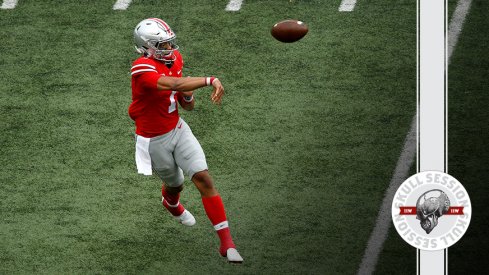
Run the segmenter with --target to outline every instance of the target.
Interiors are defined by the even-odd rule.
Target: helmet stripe
[[[158,18],[149,18],[149,20],[152,20],[157,22],[163,25],[163,26],[170,35],[173,35],[173,33],[171,29],[168,24],[164,21]]]

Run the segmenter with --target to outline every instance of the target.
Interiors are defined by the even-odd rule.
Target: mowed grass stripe
[[[274,273],[295,271],[299,273],[354,273],[359,261],[383,191],[383,184],[389,177],[411,113],[406,51],[410,53],[408,29],[393,35],[389,30],[396,26],[407,26],[402,17],[405,11],[394,12],[391,17],[340,17],[336,4],[284,2],[248,3],[238,14],[225,12],[221,3],[182,1],[173,6],[175,13],[155,12],[154,6],[135,1],[125,13],[114,13],[110,8],[114,2],[107,1],[85,11],[76,2],[56,7],[54,12],[42,12],[39,4],[32,3],[20,10],[24,14],[0,19],[19,22],[26,13],[38,15],[23,25],[41,32],[34,39],[45,44],[31,54],[33,67],[24,66],[11,47],[23,38],[7,31],[2,35],[13,35],[10,44],[0,46],[11,57],[0,66],[12,68],[12,80],[2,87],[2,106],[9,108],[2,116],[8,138],[3,140],[2,155],[15,155],[5,165],[0,175],[9,184],[2,186],[2,217],[10,222],[2,228],[2,271],[61,273],[179,272],[194,273],[197,266],[202,273]],[[217,253],[217,238],[204,213],[197,190],[186,180],[182,201],[197,217],[197,227],[185,231],[169,217],[159,204],[159,181],[154,178],[137,176],[134,168],[132,134],[133,126],[125,111],[130,101],[129,69],[132,58],[132,29],[141,19],[150,16],[162,17],[176,30],[186,62],[185,74],[194,75],[217,75],[228,89],[223,106],[218,108],[209,103],[209,89],[196,92],[197,108],[191,113],[182,112],[206,151],[211,172],[226,204],[231,227],[240,251],[247,261],[242,267],[228,265]],[[302,18],[313,31],[297,44],[280,44],[269,36],[269,27],[285,16]],[[59,52],[73,52],[69,59],[55,54]],[[50,43],[59,47],[49,51]],[[213,13],[212,19],[200,16]],[[252,22],[240,28],[242,21]],[[29,157],[29,166],[21,165]],[[380,9],[370,11],[378,16]],[[22,239],[13,233],[22,232]],[[46,35],[54,40],[42,40]],[[376,34],[391,33],[388,37]]]
[[[271,57],[269,53],[272,48],[265,43],[266,49],[257,45],[253,44],[249,51],[238,49],[244,44],[252,40],[256,35],[253,29],[248,32],[243,31],[233,34],[228,33],[235,30],[231,28],[228,32],[224,31],[222,37],[214,38],[217,46],[214,50],[222,55],[219,61],[228,60],[230,61],[221,63],[222,66],[232,68],[237,56],[247,60],[239,63],[250,76],[243,79],[243,76],[239,74],[233,77],[227,77],[234,74],[232,69],[224,73],[224,80],[230,79],[228,89],[227,105],[224,108],[226,116],[230,116],[235,120],[231,124],[215,122],[223,129],[212,132],[212,134],[221,133],[220,140],[216,141],[208,140],[209,144],[215,144],[208,153],[219,155],[225,150],[219,147],[229,142],[229,154],[236,160],[226,163],[222,160],[224,167],[215,171],[223,171],[223,169],[229,171],[236,171],[227,177],[230,181],[225,181],[226,185],[232,181],[240,181],[239,177],[249,178],[244,188],[238,184],[232,186],[248,190],[254,194],[255,189],[268,191],[273,190],[278,191],[273,188],[274,182],[281,181],[290,182],[290,179],[300,178],[301,187],[294,186],[294,188],[305,189],[301,193],[308,203],[314,205],[314,201],[325,195],[315,189],[321,187],[326,188],[325,194],[330,190],[328,188],[318,184],[322,182],[322,178],[325,174],[317,174],[319,170],[320,164],[325,164],[325,160],[330,159],[325,151],[305,157],[310,151],[308,148],[311,137],[307,138],[300,142],[301,138],[296,133],[302,131],[309,134],[316,132],[318,144],[313,148],[325,148],[335,146],[333,145],[325,146],[324,142],[328,140],[328,135],[336,138],[341,136],[342,131],[340,126],[336,126],[333,117],[331,117],[331,126],[321,127],[320,123],[323,118],[320,111],[316,111],[316,117],[320,117],[311,124],[304,123],[290,124],[294,119],[298,118],[298,122],[310,122],[309,112],[314,113],[314,105],[309,103],[321,101],[322,108],[328,108],[320,98],[329,99],[327,93],[319,93],[320,97],[318,97],[314,100],[308,96],[310,91],[305,91],[300,101],[296,95],[296,90],[301,90],[298,84],[303,82],[294,83],[298,76],[294,77],[286,70],[290,68],[298,68],[301,70],[314,71],[315,65],[309,65],[307,61],[301,62],[298,59],[290,58],[289,52],[298,51],[302,49],[296,47],[292,48],[288,51],[282,52],[283,58],[277,59],[277,63],[282,65],[275,65],[273,61],[277,58],[273,54]],[[245,81],[249,81],[255,71],[259,72],[264,80],[273,84],[271,89],[267,89],[265,81],[259,81],[261,87],[258,91],[247,89],[248,86]],[[277,223],[283,225],[276,228],[274,222],[269,220],[261,221],[260,216],[268,216],[264,213],[256,217],[258,222],[269,223],[274,231],[280,232],[294,226],[287,222]],[[263,201],[267,201],[271,205],[289,205],[285,202],[279,203],[283,195],[272,198],[268,198],[264,197]],[[205,123],[194,123],[194,130],[198,129],[203,136],[205,141],[211,131],[206,131],[204,128],[200,129],[199,125],[205,125]],[[281,168],[278,172],[274,168],[284,166],[291,168],[287,178],[280,174]],[[317,234],[327,225],[321,225],[321,227],[315,226],[310,228],[312,237],[321,235]],[[272,219],[277,220],[275,216],[286,217],[280,213],[285,210],[270,208],[266,208],[274,213]],[[281,100],[273,100],[272,105],[268,108],[264,108],[260,105],[263,101],[268,102],[277,95]],[[326,157],[318,164],[311,164],[312,159],[323,153]],[[258,249],[261,238],[253,240],[251,237],[243,249],[247,249],[246,245],[253,245],[257,242]],[[266,249],[268,257],[279,257],[281,253]],[[265,62],[270,65],[268,71],[258,60],[266,57]],[[238,102],[239,96],[247,96],[247,104],[243,105],[244,102]],[[282,148],[298,148],[287,155]],[[244,17],[235,19],[236,20],[251,19],[252,15],[246,13]],[[300,177],[300,169],[305,169],[312,173],[305,173]],[[316,194],[311,200],[306,196],[312,191]],[[248,159],[254,158],[255,165],[248,165]],[[227,36],[229,41],[219,43],[218,39],[222,39]],[[306,58],[311,58],[317,51],[308,54],[306,50]],[[267,132],[271,133],[269,140],[262,137]],[[251,261],[256,264],[258,256],[252,256]],[[319,80],[313,83],[319,87],[325,87],[325,84],[318,84]],[[202,119],[196,115],[189,114],[192,118],[197,120]],[[263,204],[257,203],[253,203],[250,207],[258,207]],[[246,69],[250,67],[248,63],[253,64],[259,63],[254,68]],[[243,144],[239,142],[240,138],[250,143],[248,144]],[[254,24],[269,25],[261,23],[255,19]],[[316,88],[310,95],[318,95]],[[287,190],[281,190],[279,194],[287,194]],[[287,211],[289,216],[293,215],[295,211]],[[305,240],[297,243],[302,246],[302,243],[310,243]],[[291,79],[285,83],[279,83],[287,78]],[[316,209],[313,213],[319,214],[321,209]],[[306,161],[296,160],[296,155]],[[214,62],[213,58],[208,58],[207,62]],[[281,117],[279,124],[273,122]],[[335,178],[332,176],[330,182],[336,182]],[[230,188],[221,183],[221,188]],[[323,266],[321,261],[314,266]],[[254,55],[261,52],[267,52],[267,54]],[[350,159],[340,155],[339,159]],[[284,165],[277,165],[273,162],[284,163]],[[221,45],[228,50],[221,51]],[[269,237],[271,243],[276,237]],[[317,72],[323,72],[321,68],[317,68]],[[316,75],[312,74],[312,79],[316,80]],[[359,141],[364,137],[364,135],[359,135]],[[249,199],[245,199],[243,203],[249,203]],[[346,161],[341,163],[347,166],[349,165]],[[330,130],[327,132],[323,132],[319,129]],[[341,234],[347,234],[345,231],[340,230]],[[261,247],[269,247],[273,244],[265,245]],[[291,261],[291,266],[295,265],[295,261]],[[243,118],[250,118],[244,123]],[[230,18],[229,24],[235,22]],[[318,257],[325,253],[320,251]],[[233,88],[238,84],[240,89]],[[281,127],[277,126],[281,123],[285,125]],[[243,132],[234,133],[241,129]],[[332,168],[325,165],[327,170]],[[312,183],[314,187],[307,187]],[[243,219],[236,222],[243,223]],[[336,79],[341,81],[341,76]],[[348,142],[344,144],[348,148]],[[278,180],[272,178],[278,176]],[[283,46],[278,43],[277,47]],[[276,145],[270,142],[275,141]],[[236,167],[236,164],[243,168]],[[251,11],[256,13],[256,9]],[[185,35],[180,35],[180,37],[185,37]],[[200,54],[197,50],[195,54]],[[187,64],[192,64],[188,60]],[[324,201],[328,201],[325,196]],[[326,24],[330,26],[335,24]],[[278,48],[282,50],[287,48]],[[254,152],[252,155],[248,152]],[[337,193],[333,192],[335,197]],[[196,33],[200,33],[197,29]],[[193,55],[189,55],[191,59]],[[335,132],[339,129],[339,133]],[[324,239],[321,243],[325,243]],[[361,108],[359,103],[358,108]],[[249,175],[248,177],[242,175]]]
[[[117,212],[118,205],[123,203],[126,191],[132,192],[130,187],[118,190],[128,176],[117,172],[120,165],[126,170],[132,166],[118,160],[132,151],[120,141],[128,138],[124,133],[118,131],[120,124],[124,125],[125,106],[107,93],[114,81],[106,72],[112,72],[119,62],[108,63],[99,39],[110,33],[116,37],[105,42],[114,48],[114,41],[118,41],[117,32],[104,30],[105,11],[114,12],[96,5],[92,9],[74,4],[65,5],[55,8],[49,5],[23,5],[10,18],[12,35],[7,43],[17,44],[21,30],[32,30],[31,41],[39,47],[32,52],[26,49],[22,59],[6,48],[16,48],[6,44],[5,52],[11,59],[4,59],[11,71],[12,89],[2,89],[2,100],[7,93],[10,99],[1,102],[20,109],[4,114],[9,126],[3,130],[6,135],[6,155],[12,156],[4,166],[7,178],[5,188],[15,195],[2,199],[2,205],[12,221],[1,227],[8,239],[2,239],[2,250],[14,264],[2,265],[5,270],[16,271],[42,271],[48,273],[79,270],[87,272],[102,272],[112,261],[105,262],[104,257],[89,252],[99,250],[121,231],[120,225],[127,226],[124,230],[130,230],[131,223],[138,220],[126,208],[123,215]],[[38,18],[26,21],[23,12]],[[106,151],[109,144],[117,145],[117,150]],[[132,196],[145,200],[138,192],[133,192]],[[77,12],[81,9],[92,16]],[[117,222],[111,217],[122,217]],[[65,14],[74,14],[68,18]]]

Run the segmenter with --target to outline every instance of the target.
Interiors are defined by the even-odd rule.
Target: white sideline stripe
[[[225,9],[227,11],[239,11],[244,0],[230,0],[230,1],[227,5]]]
[[[113,10],[126,10],[132,1],[133,0],[117,0],[113,7]]]
[[[3,9],[14,9],[16,7],[18,0],[4,0],[1,7],[0,8]]]
[[[411,123],[411,127],[406,137],[404,146],[388,188],[385,193],[383,201],[377,217],[376,224],[372,232],[366,248],[359,268],[357,274],[372,274],[375,269],[379,255],[387,238],[389,228],[391,224],[391,213],[390,213],[392,201],[395,193],[401,184],[407,177],[410,168],[414,160],[416,149],[417,115],[415,114]],[[447,62],[450,63],[451,57],[458,40],[459,35],[462,29],[463,24],[470,8],[471,0],[459,0],[449,25],[447,41]]]
[[[339,8],[339,11],[342,12],[348,12],[353,11],[354,8],[356,4],[357,0],[342,0],[341,4]]]

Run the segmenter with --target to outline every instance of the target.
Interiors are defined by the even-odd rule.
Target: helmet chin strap
[[[140,54],[143,54],[145,52],[140,48],[137,47],[137,46],[133,46],[135,47],[135,51]]]

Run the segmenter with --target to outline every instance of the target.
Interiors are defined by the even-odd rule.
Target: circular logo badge
[[[461,183],[456,179],[448,174],[437,171],[425,171],[414,175],[409,178],[401,184],[394,197],[392,205],[392,217],[395,228],[401,237],[412,246],[422,250],[439,250],[447,248],[456,243],[464,234],[469,226],[472,210],[469,195]]]

